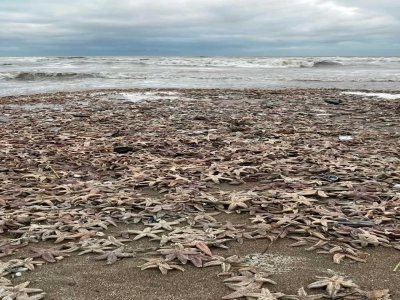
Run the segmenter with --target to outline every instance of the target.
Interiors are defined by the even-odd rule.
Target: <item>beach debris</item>
[[[329,104],[338,105],[342,103],[342,100],[340,99],[336,99],[330,98],[332,99],[324,99],[324,103],[325,102]]]
[[[134,152],[136,150],[132,147],[130,146],[118,146],[114,147],[113,151],[119,154],[125,154],[130,152]]]
[[[353,139],[354,138],[350,135],[339,135],[339,140],[342,141],[352,141]]]
[[[322,176],[323,179],[330,182],[336,182],[340,180],[340,177],[335,175],[334,175],[329,174],[327,175]]]

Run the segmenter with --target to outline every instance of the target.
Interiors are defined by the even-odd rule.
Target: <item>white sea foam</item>
[[[369,97],[375,97],[383,99],[392,100],[400,99],[400,94],[381,93],[360,92],[344,92],[341,94],[356,95],[357,95]]]
[[[141,93],[139,92],[135,92],[127,93],[129,92],[125,92],[123,93],[119,93],[117,97],[116,96],[116,100],[123,100],[131,102],[136,102],[147,101],[147,100],[151,101],[158,100],[175,100],[179,99],[178,93],[174,92],[164,92],[160,93],[152,92],[145,92]]]

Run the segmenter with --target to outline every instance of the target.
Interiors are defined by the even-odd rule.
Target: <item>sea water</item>
[[[400,90],[400,57],[143,57],[135,56],[133,57],[0,57],[0,95],[14,95],[61,91],[72,91],[105,88],[233,88],[237,89],[248,88],[274,89],[281,88],[333,88],[363,90]]]

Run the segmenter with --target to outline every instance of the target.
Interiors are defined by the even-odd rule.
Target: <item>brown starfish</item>
[[[64,258],[64,256],[70,256],[65,253],[66,252],[61,251],[56,248],[43,249],[37,248],[32,248],[31,251],[35,253],[30,256],[34,258],[35,258],[39,257],[43,259],[48,262],[54,263]]]

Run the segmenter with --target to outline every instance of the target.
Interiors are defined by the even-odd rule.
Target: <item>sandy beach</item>
[[[150,299],[400,299],[400,267],[395,271],[400,259],[400,99],[372,97],[364,94],[346,94],[337,89],[232,90],[228,89],[132,89],[128,90],[100,90],[0,97],[0,261],[0,296],[13,295],[14,299]],[[341,284],[330,290],[323,280]],[[17,285],[29,281],[31,290]],[[309,296],[298,292],[302,287]],[[26,294],[32,298],[15,298]]]

